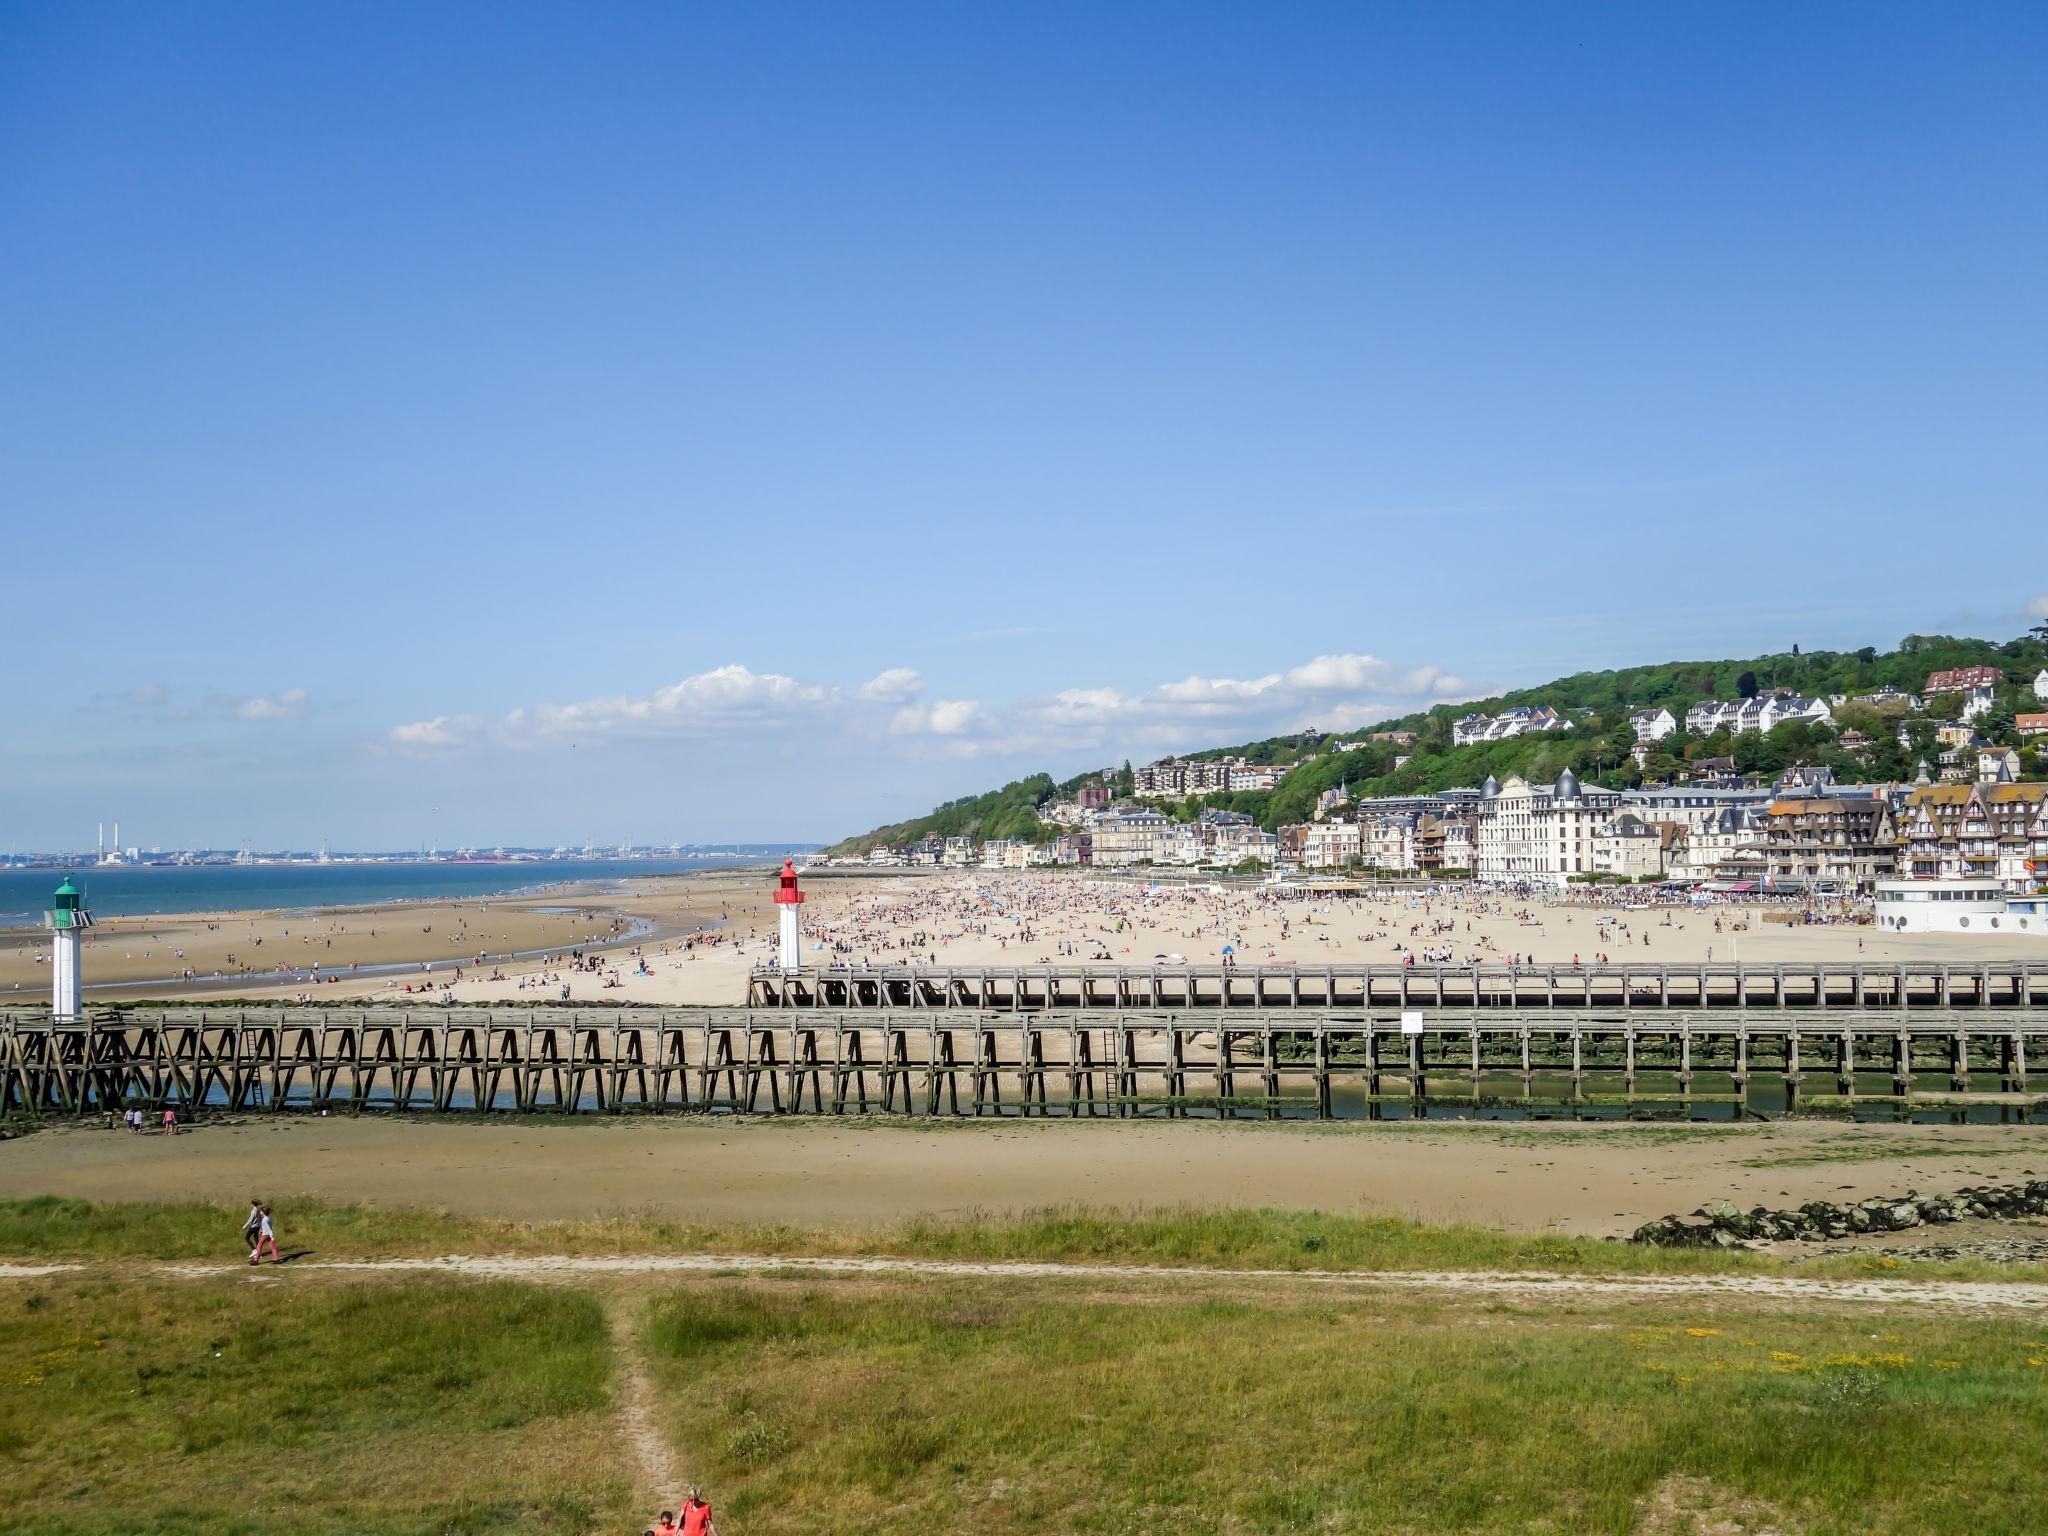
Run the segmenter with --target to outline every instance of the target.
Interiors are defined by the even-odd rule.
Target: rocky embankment
[[[2048,1179],[2017,1184],[1965,1188],[1948,1195],[1923,1196],[1910,1189],[1902,1196],[1873,1197],[1847,1205],[1814,1200],[1796,1208],[1774,1210],[1759,1205],[1746,1212],[1726,1202],[1698,1209],[1689,1216],[1670,1215],[1643,1225],[1632,1234],[1629,1241],[1669,1247],[1734,1247],[1750,1241],[1826,1241],[1968,1219],[2009,1219],[2048,1215]]]

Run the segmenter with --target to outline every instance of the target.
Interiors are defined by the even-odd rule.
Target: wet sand
[[[1070,1204],[1123,1208],[1264,1206],[1590,1235],[1622,1235],[1648,1219],[1720,1199],[1777,1206],[1917,1188],[1928,1192],[2048,1173],[2048,1127],[1878,1126],[1807,1122],[1727,1129],[1528,1124],[1326,1126],[1157,1123],[862,1124],[851,1122],[405,1120],[297,1117],[211,1124],[177,1137],[67,1127],[0,1144],[0,1198],[52,1194],[104,1200],[282,1200],[299,1197],[518,1220],[576,1219],[640,1212],[714,1224],[790,1223],[833,1228]],[[1818,1154],[1852,1161],[1804,1162]]]

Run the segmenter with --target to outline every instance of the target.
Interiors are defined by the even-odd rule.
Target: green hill
[[[1186,820],[1207,805],[1250,812],[1268,829],[1309,819],[1322,791],[1343,784],[1356,796],[1413,793],[1480,784],[1488,775],[1547,781],[1569,766],[1584,780],[1614,787],[1670,778],[1695,758],[1733,756],[1739,771],[1770,775],[1799,763],[1828,765],[1842,778],[1878,782],[1909,777],[1919,756],[1933,757],[1938,720],[1954,714],[1958,700],[1929,700],[1927,713],[1908,718],[1909,745],[1899,745],[1897,721],[1853,702],[1837,710],[1835,727],[1792,722],[1771,732],[1667,737],[1639,770],[1632,757],[1631,713],[1662,705],[1681,721],[1691,704],[1785,687],[1813,696],[1864,695],[1887,685],[1918,694],[1933,671],[1972,665],[1998,666],[2008,677],[1993,714],[1977,722],[1979,731],[2002,744],[2021,746],[2027,777],[2048,777],[2040,746],[2023,744],[2014,731],[2012,714],[2037,707],[2026,689],[2048,661],[2048,624],[2010,642],[1909,634],[1895,650],[1789,652],[1742,659],[1683,661],[1573,674],[1540,686],[1402,716],[1319,742],[1296,734],[1206,750],[1191,756],[1242,755],[1258,763],[1295,763],[1276,790],[1153,803]],[[1074,791],[1090,774],[1059,783],[1040,773],[982,795],[947,802],[929,814],[848,839],[827,852],[850,855],[882,842],[904,843],[929,835],[1044,840],[1053,834],[1036,816],[1036,805]],[[1519,705],[1548,705],[1573,719],[1572,729],[1461,747],[1452,745],[1452,721],[1468,713],[1492,714]],[[1410,730],[1418,737],[1411,748],[1366,739],[1379,730]],[[1840,732],[1853,726],[1870,737],[1870,747],[1852,753],[1840,746]],[[1338,750],[1343,741],[1364,743],[1349,751]]]

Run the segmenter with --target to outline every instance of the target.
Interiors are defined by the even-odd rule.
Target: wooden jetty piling
[[[135,1103],[250,1113],[307,1109],[620,1113],[674,1111],[825,1115],[1347,1114],[1384,1101],[1431,1102],[1724,1102],[1756,1108],[1799,1105],[1817,1072],[1842,1101],[2030,1103],[2029,1057],[2048,1047],[2048,1007],[1880,1007],[1548,1005],[1423,1008],[1420,1031],[1404,1027],[1401,1007],[1295,1006],[1270,994],[1267,1006],[1101,1009],[552,1009],[209,1007],[111,1009],[60,1022],[41,1009],[0,1013],[0,1111],[36,1115],[94,1115]]]

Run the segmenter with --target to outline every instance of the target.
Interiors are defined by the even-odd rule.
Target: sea
[[[296,910],[417,900],[515,894],[572,884],[607,887],[628,879],[771,864],[784,852],[762,848],[687,857],[486,862],[315,863],[165,866],[92,866],[69,870],[49,867],[0,869],[0,928],[40,925],[59,881],[68,873],[84,894],[87,906],[97,917],[247,910]]]

